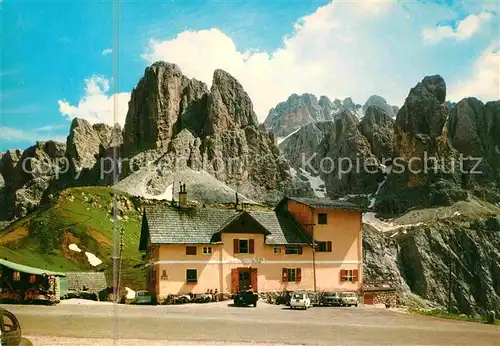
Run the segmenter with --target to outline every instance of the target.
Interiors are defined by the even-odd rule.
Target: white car
[[[305,310],[311,307],[311,300],[307,292],[294,292],[291,297],[290,300],[290,307],[291,309],[295,309],[300,308]]]

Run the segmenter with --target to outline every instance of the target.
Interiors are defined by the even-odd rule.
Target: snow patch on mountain
[[[287,139],[289,138],[300,130],[301,129],[299,126],[299,128],[289,134],[285,137],[278,137],[277,140],[277,145],[279,145]]]
[[[300,172],[301,175],[306,178],[314,192],[315,196],[319,198],[327,198],[325,182],[323,181],[319,175],[318,176],[314,176],[310,173],[302,168],[299,168]]]

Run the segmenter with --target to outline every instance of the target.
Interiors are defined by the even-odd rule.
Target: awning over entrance
[[[36,268],[23,265],[12,262],[6,260],[0,259],[0,266],[3,266],[19,272],[36,275],[40,275],[44,274],[58,276],[66,276],[66,274],[58,272],[55,272],[43,269]]]

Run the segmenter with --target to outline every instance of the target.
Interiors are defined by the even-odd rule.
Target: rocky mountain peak
[[[368,99],[363,106],[363,110],[365,114],[369,106],[377,106],[381,108],[392,118],[396,118],[396,115],[399,110],[400,109],[396,106],[392,106],[388,104],[384,98],[378,95],[371,95]]]
[[[373,154],[381,161],[392,158],[393,154],[394,128],[393,130],[394,122],[391,115],[393,113],[388,112],[387,108],[372,104],[367,107],[363,118],[360,123],[360,131],[368,140],[371,146]]]
[[[76,118],[71,122],[70,133],[67,139],[66,147],[68,156],[74,159],[74,163],[78,165],[78,167],[89,169],[93,167],[97,160],[95,155],[99,152],[99,148],[101,144],[101,139],[98,134],[89,122],[83,119]]]
[[[435,75],[431,76],[425,76],[422,82],[417,85],[416,88],[424,88],[437,99],[437,101],[441,103],[445,102],[446,96],[446,84],[443,78],[439,75]]]
[[[403,133],[415,135],[420,134],[425,137],[434,138],[441,136],[448,113],[448,106],[444,104],[446,95],[446,84],[440,75],[426,77],[413,88],[410,91],[403,106],[398,113],[396,123],[396,140],[400,139]],[[401,147],[400,143],[396,143],[396,148]]]
[[[152,149],[166,151],[171,138],[177,130],[175,126],[180,116],[186,115],[188,122],[193,121],[189,113],[188,104],[192,104],[196,100],[201,100],[208,92],[206,85],[194,79],[190,79],[183,75],[180,69],[177,65],[165,62],[157,62],[146,69],[142,78],[132,92],[126,119],[123,138],[125,154],[132,155]]]
[[[208,100],[208,116],[206,126],[206,134],[209,135],[217,131],[224,131],[233,128],[242,128],[248,126],[258,126],[258,122],[257,117],[253,109],[252,101],[239,82],[235,78],[225,71],[219,69],[214,71],[213,81]]]

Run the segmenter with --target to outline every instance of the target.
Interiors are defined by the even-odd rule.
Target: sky
[[[185,75],[203,81],[210,87],[214,69],[222,68],[237,78],[250,96],[259,120],[264,121],[270,109],[293,93],[311,93],[336,98],[352,97],[355,102],[362,104],[373,94],[383,96],[391,104],[402,105],[410,89],[426,75],[441,74],[447,83],[447,99],[456,102],[465,97],[473,96],[485,101],[500,99],[500,6],[498,1],[455,2],[450,0],[440,1],[297,1],[242,1],[167,1],[114,1],[0,0],[0,152],[14,148],[27,148],[37,140],[66,140],[71,120],[76,117],[87,119],[90,123],[102,122],[113,125],[115,112],[119,123],[124,123],[131,92],[143,74],[145,68],[155,61],[162,60],[178,64]]]

